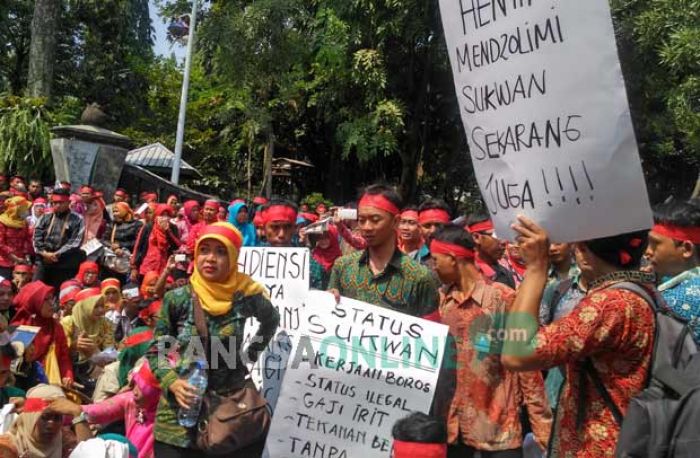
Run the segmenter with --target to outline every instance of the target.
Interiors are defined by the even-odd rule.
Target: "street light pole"
[[[193,0],[192,12],[190,18],[189,30],[184,72],[179,112],[174,157],[172,168],[171,179],[172,183],[179,184],[180,169],[182,157],[182,152],[184,140],[184,134],[188,96],[190,74],[194,43],[198,4],[198,0]]]

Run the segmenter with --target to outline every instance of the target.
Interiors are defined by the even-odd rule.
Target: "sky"
[[[154,1],[150,0],[149,3],[152,24],[155,30],[155,37],[154,52],[158,55],[169,57],[174,53],[179,63],[183,61],[186,53],[185,47],[177,44],[172,45],[171,43],[167,41],[166,34],[167,23],[163,23],[162,19],[159,15]]]

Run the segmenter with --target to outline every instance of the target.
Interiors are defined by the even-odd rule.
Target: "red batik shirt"
[[[542,369],[565,365],[566,380],[562,388],[554,422],[550,457],[576,457],[614,457],[619,428],[610,410],[596,390],[592,380],[588,377],[585,383],[585,416],[578,430],[577,418],[580,407],[580,378],[582,361],[590,357],[604,385],[618,408],[624,414],[631,398],[638,394],[645,386],[653,348],[655,321],[650,305],[643,299],[630,291],[619,289],[608,289],[614,282],[607,282],[592,290],[574,309],[569,315],[538,331],[535,353],[541,363]]]
[[[546,399],[543,380],[540,371],[518,373],[507,370],[501,365],[500,354],[497,350],[485,353],[474,347],[475,335],[481,327],[478,323],[485,319],[495,323],[490,329],[498,329],[503,323],[504,314],[511,305],[516,293],[503,284],[479,281],[470,295],[464,295],[453,286],[441,295],[441,320],[450,327],[450,334],[456,339],[457,383],[455,393],[448,413],[448,443],[455,444],[459,442],[483,451],[498,451],[515,449],[521,447],[523,438],[520,414],[522,406],[526,404],[533,431],[540,446],[546,445],[551,428],[551,411]]]

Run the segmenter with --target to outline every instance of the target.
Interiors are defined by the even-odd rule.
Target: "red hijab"
[[[166,204],[158,204],[157,208],[155,209],[154,216],[153,228],[149,239],[149,243],[154,245],[161,250],[167,250],[168,246],[168,241],[166,232],[158,223],[157,218],[164,216],[173,217],[173,208]]]
[[[23,287],[13,300],[13,304],[17,310],[17,312],[12,321],[12,325],[21,325],[38,326],[41,328],[33,342],[36,353],[36,359],[41,360],[46,354],[51,344],[54,340],[58,332],[63,333],[63,329],[53,317],[47,318],[41,316],[41,309],[46,298],[54,294],[54,288],[47,285],[40,281],[35,281],[29,283]]]
[[[329,225],[327,235],[330,239],[330,243],[328,247],[324,249],[317,246],[312,252],[312,257],[323,267],[325,271],[329,271],[332,267],[336,259],[342,256],[342,251],[339,244],[338,237],[338,231],[333,225]]]
[[[86,273],[93,271],[97,274],[95,278],[95,285],[98,281],[97,275],[99,275],[99,265],[95,262],[90,261],[86,261],[80,264],[78,272],[75,278],[79,282],[81,287],[84,288],[94,285],[85,285],[85,277]]]
[[[192,212],[195,207],[200,207],[200,205],[197,201],[193,200],[187,200],[183,205],[184,212],[185,216],[185,220],[190,228],[191,227],[199,221],[194,219]]]

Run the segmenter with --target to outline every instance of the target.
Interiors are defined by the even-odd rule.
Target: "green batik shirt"
[[[369,255],[367,250],[350,254],[337,259],[333,267],[328,289],[336,289],[343,296],[394,310],[403,313],[419,317],[430,315],[437,310],[439,302],[438,286],[432,274],[427,268],[396,249],[392,257],[383,272],[376,275],[372,273],[369,264]]]
[[[179,406],[169,388],[176,379],[187,377],[192,361],[183,357],[192,337],[199,341],[194,319],[191,287],[188,285],[167,293],[164,297],[159,317],[154,330],[154,338],[156,342],[166,336],[176,339],[177,345],[171,352],[164,351],[160,354],[169,354],[168,358],[159,357],[157,343],[148,351],[147,358],[156,378],[160,381],[162,393],[157,412],[154,430],[155,440],[178,447],[187,448],[193,447],[196,427],[189,430],[180,426],[177,420]],[[227,313],[220,316],[205,314],[210,339],[218,338],[224,350],[219,352],[218,365],[208,371],[208,383],[207,390],[225,394],[243,386],[247,375],[247,370],[240,357],[241,344],[244,337],[245,320],[254,316],[260,323],[260,327],[255,337],[260,337],[249,344],[246,350],[251,361],[255,361],[270,341],[277,329],[279,322],[279,313],[264,294],[245,296],[239,293],[233,299],[233,308]],[[224,355],[232,348],[230,338],[235,338],[235,364],[228,364]]]

